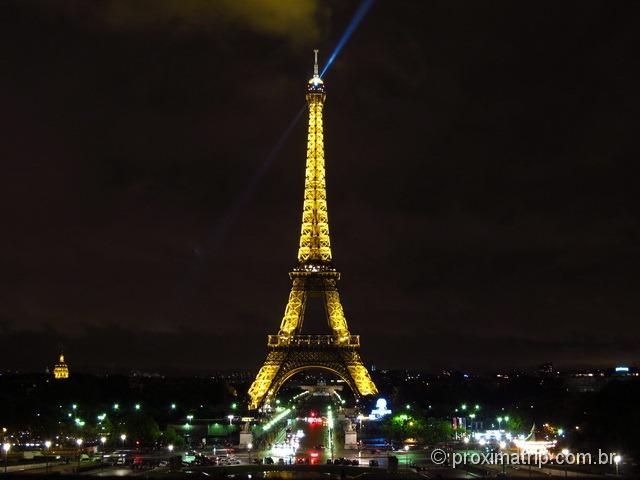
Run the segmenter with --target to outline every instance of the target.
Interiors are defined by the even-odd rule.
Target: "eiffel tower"
[[[337,288],[340,274],[333,265],[329,233],[326,193],[323,128],[322,113],[326,96],[324,84],[318,73],[317,53],[315,49],[314,75],[307,84],[306,97],[309,113],[304,199],[298,257],[298,263],[289,274],[292,281],[292,286],[278,334],[268,336],[268,355],[248,392],[250,399],[249,409],[254,410],[260,408],[274,397],[282,385],[292,376],[305,369],[318,368],[333,372],[348,384],[356,397],[377,394],[377,389],[359,355],[360,340],[358,335],[352,335],[349,331]],[[324,304],[327,319],[332,335],[301,335],[307,300],[312,297],[319,297]]]

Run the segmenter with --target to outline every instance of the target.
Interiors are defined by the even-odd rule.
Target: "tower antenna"
[[[314,63],[314,76],[317,77],[319,76],[318,63],[318,54],[319,50],[318,49],[314,49],[314,58],[315,56]]]

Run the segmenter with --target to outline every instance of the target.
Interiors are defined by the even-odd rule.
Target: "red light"
[[[316,416],[316,412],[315,411],[311,411],[310,414],[311,417],[315,417]]]
[[[319,454],[316,452],[311,452],[310,455],[313,459],[314,458],[318,457]]]

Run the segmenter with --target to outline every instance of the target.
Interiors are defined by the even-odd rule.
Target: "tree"
[[[135,413],[127,417],[126,424],[126,429],[128,433],[128,437],[135,441],[139,441],[142,443],[147,444],[152,443],[159,438],[161,432],[159,427],[155,420],[148,415],[141,413]]]
[[[168,427],[163,434],[163,439],[165,444],[167,445],[171,444],[175,446],[181,446],[185,444],[184,438],[175,431],[172,427]]]

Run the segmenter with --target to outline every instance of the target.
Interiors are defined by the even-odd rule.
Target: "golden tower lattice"
[[[337,288],[340,273],[333,267],[327,212],[322,112],[326,97],[324,84],[318,73],[317,49],[315,53],[314,75],[308,82],[306,96],[309,112],[304,198],[298,258],[298,264],[289,274],[292,281],[292,286],[278,335],[268,335],[268,355],[249,390],[250,409],[257,409],[274,396],[285,381],[298,372],[311,368],[318,368],[332,371],[348,383],[356,397],[377,394],[377,389],[359,355],[359,336],[350,334]],[[306,304],[310,297],[319,297],[324,305],[328,323],[332,333],[328,335],[301,335]]]

